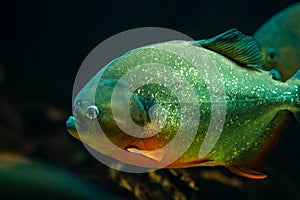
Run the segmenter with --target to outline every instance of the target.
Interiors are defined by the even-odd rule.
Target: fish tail
[[[296,119],[300,124],[300,70],[299,70],[286,82],[294,86],[296,91],[295,94],[295,101],[296,109],[294,113]]]

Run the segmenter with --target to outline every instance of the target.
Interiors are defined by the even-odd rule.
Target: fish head
[[[140,91],[143,86],[136,89],[132,89],[132,85],[121,78],[129,68],[133,68],[141,62],[146,62],[141,59],[142,55],[149,56],[149,52],[144,49],[140,49],[128,53],[110,63],[97,74],[85,85],[77,95],[73,102],[73,114],[66,123],[67,129],[70,134],[98,152],[133,165],[148,167],[145,163],[161,161],[167,153],[159,150],[167,144],[176,134],[178,124],[170,123],[168,125],[174,127],[174,130],[166,130],[163,125],[166,120],[164,117],[169,116],[168,112],[180,119],[180,112],[172,112],[166,109],[170,109],[169,103],[163,106],[156,106],[154,101]],[[153,86],[149,84],[144,87],[149,87],[154,91],[158,86]],[[163,110],[165,114],[161,115],[160,110]],[[127,159],[122,159],[120,155],[122,155]],[[160,55],[161,51],[156,54]],[[123,150],[121,154],[119,150]],[[137,157],[141,157],[140,161]],[[170,93],[172,92],[166,89]]]
[[[268,45],[263,47],[262,46],[262,51],[264,62],[263,67],[266,71],[267,70],[275,69],[279,71],[282,77],[283,81],[286,81],[295,74],[300,67],[300,51],[291,45],[282,45],[279,47],[273,47],[272,45]]]
[[[300,11],[300,3],[296,3],[291,5],[285,9],[276,14],[268,20],[258,29],[254,35],[261,47],[263,52],[264,62],[263,69],[267,70],[274,69],[278,70],[281,74],[283,81],[287,81],[291,77],[300,69],[300,31],[299,27]]]
[[[135,147],[144,148],[143,143],[140,139],[130,135],[120,127],[125,127],[126,130],[130,130],[132,123],[128,123],[129,117],[135,125],[142,126],[149,122],[149,118],[142,104],[137,96],[124,84],[120,83],[116,86],[118,81],[114,79],[104,78],[98,78],[97,74],[77,95],[73,103],[73,115],[69,117],[66,123],[67,129],[71,135],[85,143],[99,152],[105,154],[113,153],[113,149],[116,147],[126,150],[130,147]],[[116,87],[118,88],[117,92],[114,92]],[[112,146],[109,141],[113,144]]]

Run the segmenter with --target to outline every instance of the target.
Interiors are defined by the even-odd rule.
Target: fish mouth
[[[70,116],[67,121],[66,123],[67,131],[74,137],[78,139],[79,139],[79,137],[75,124],[75,118],[74,116]]]

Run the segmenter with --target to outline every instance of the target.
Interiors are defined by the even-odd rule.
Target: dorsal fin
[[[241,32],[236,29],[231,29],[231,30],[216,36],[210,39],[196,41],[196,44],[200,45],[205,48],[221,54],[226,57],[242,66],[258,69],[262,66],[263,62],[262,57],[262,53],[260,47],[254,38],[245,34]]]

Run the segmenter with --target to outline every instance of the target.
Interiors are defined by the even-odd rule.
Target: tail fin
[[[299,70],[286,82],[288,82],[294,85],[296,84],[297,85],[296,98],[296,104],[298,108],[299,109],[295,112],[294,116],[295,115],[296,120],[300,123],[300,70]]]

